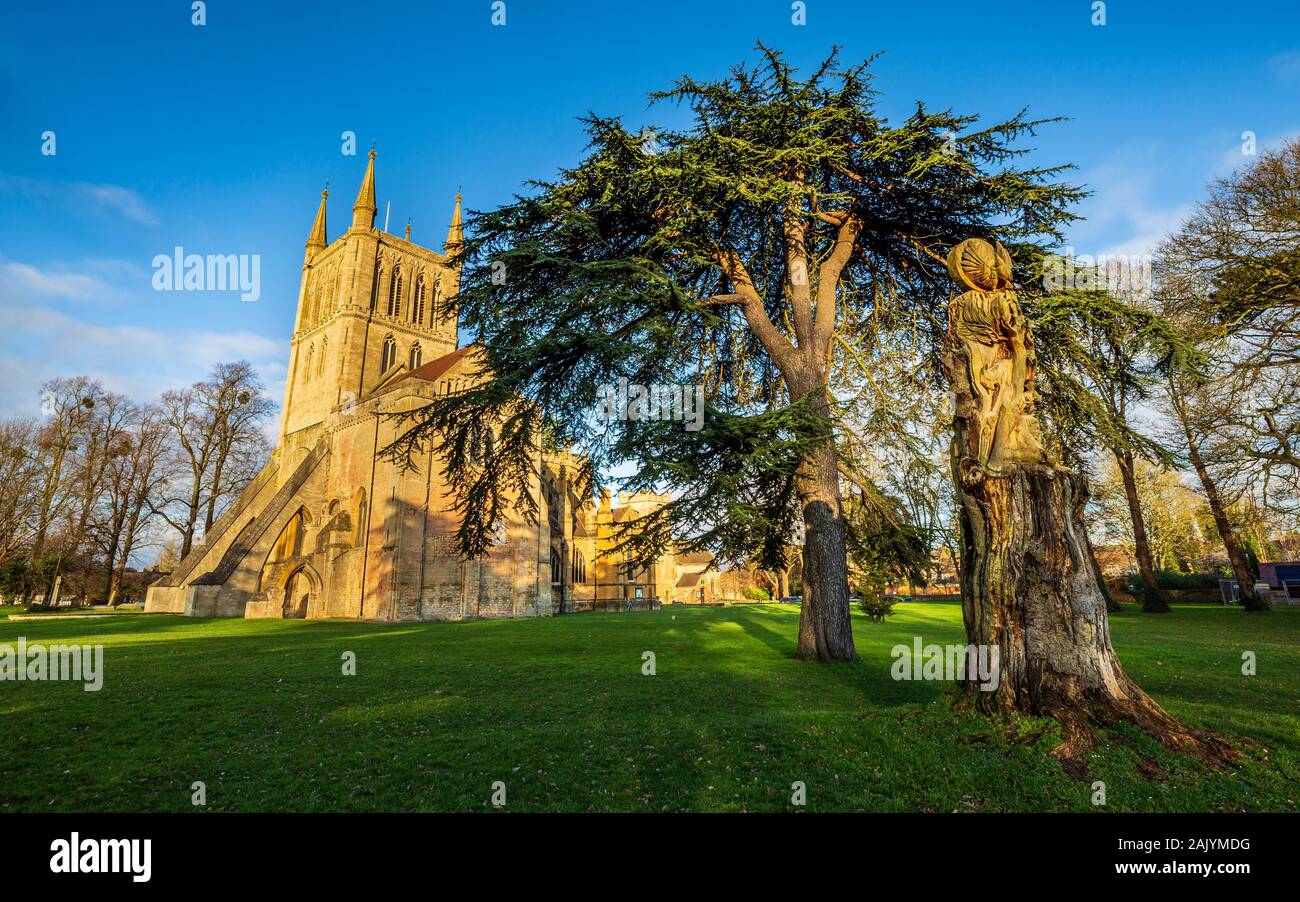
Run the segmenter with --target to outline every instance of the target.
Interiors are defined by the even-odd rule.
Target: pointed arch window
[[[426,285],[423,273],[417,277],[414,287],[411,309],[411,321],[417,325],[421,325],[423,321],[426,298]]]
[[[380,369],[381,373],[386,372],[395,364],[396,360],[397,345],[394,337],[390,335],[384,340]]]
[[[557,584],[562,582],[562,561],[560,556],[553,548],[550,553],[551,575],[551,583]]]
[[[304,380],[309,380],[311,376],[314,359],[314,343],[309,346],[306,359],[306,363],[303,371],[304,375]]]
[[[586,582],[586,565],[585,558],[579,550],[575,548],[573,552],[572,571],[572,582],[576,584],[581,584]]]
[[[314,299],[312,315],[312,324],[315,325],[321,322],[325,315],[325,289],[326,285],[324,273],[314,279]]]
[[[325,371],[327,356],[328,358],[328,338],[326,337],[322,339],[322,349],[319,360],[317,375],[323,375]]]
[[[409,354],[408,365],[409,369],[413,370],[417,368],[421,365],[422,355],[421,345],[417,342],[411,345]]]
[[[399,266],[395,266],[393,270],[389,286],[389,293],[387,313],[389,317],[396,317],[400,316],[401,303],[403,280],[403,275]]]
[[[317,279],[314,273],[307,275],[302,304],[302,315],[301,330],[309,330],[314,325],[317,290],[316,289]]]
[[[300,507],[285,524],[267,556],[259,573],[257,591],[261,591],[266,588],[265,578],[275,565],[290,558],[301,556],[303,549],[303,533],[308,521],[304,509]]]

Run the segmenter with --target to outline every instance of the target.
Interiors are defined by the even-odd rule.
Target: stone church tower
[[[381,384],[399,358],[410,370],[457,349],[457,324],[453,318],[438,318],[434,312],[442,299],[454,295],[459,290],[459,271],[447,262],[463,240],[459,195],[442,254],[411,243],[409,226],[404,240],[375,228],[375,153],[372,149],[348,230],[332,244],[327,239],[325,191],[306,245],[279,442],[283,446],[286,438],[318,425],[342,406],[351,405]]]
[[[441,253],[398,237],[376,228],[375,151],[371,151],[348,229],[332,241],[328,237],[326,191],[307,237],[277,446],[268,463],[176,569],[148,590],[146,610],[208,616],[401,620],[547,616],[562,608],[570,568],[556,564],[574,549],[573,520],[545,507],[536,524],[509,517],[500,527],[498,541],[482,559],[461,560],[454,538],[458,524],[438,449],[428,448],[412,470],[400,468],[379,454],[404,428],[389,415],[418,408],[487,378],[474,346],[459,348],[455,317],[439,316],[440,300],[458,292],[460,273],[451,260],[463,240],[459,195]],[[531,492],[546,503],[564,496],[571,507],[582,507],[562,475],[569,471],[542,454]]]

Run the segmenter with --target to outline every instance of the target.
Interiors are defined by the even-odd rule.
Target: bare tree
[[[1181,433],[1183,454],[1197,476],[1230,566],[1237,581],[1243,605],[1248,609],[1259,609],[1265,604],[1253,591],[1258,569],[1248,557],[1228,510],[1232,500],[1230,495],[1226,495],[1214,473],[1213,452],[1207,457],[1205,446],[1221,416],[1211,413],[1216,406],[1213,402],[1216,382],[1197,385],[1171,377],[1167,387],[1166,404],[1177,430]]]
[[[22,557],[34,537],[35,514],[41,497],[40,466],[34,453],[40,429],[39,422],[31,417],[0,421],[0,566],[5,566]]]
[[[130,419],[109,459],[106,475],[102,521],[98,525],[99,549],[103,557],[105,596],[109,604],[116,604],[127,565],[156,519],[163,492],[171,475],[167,464],[175,459],[171,448],[172,434],[161,409],[153,406],[142,408],[132,407]]]
[[[209,530],[227,502],[239,493],[255,473],[267,445],[260,428],[273,409],[253,368],[245,361],[215,365],[209,378],[183,390],[165,392],[161,399],[162,413],[176,440],[178,461],[185,478],[177,481],[178,491],[163,505],[163,516],[181,535],[181,558],[191,551],[200,522]]]
[[[87,423],[92,420],[96,397],[103,394],[103,388],[98,382],[83,376],[51,380],[42,387],[42,410],[45,420],[37,435],[35,457],[40,485],[33,537],[29,549],[29,566],[24,579],[24,603],[29,609],[34,601],[36,584],[44,581],[42,562],[51,528],[75,498],[74,487],[75,457]]]
[[[1300,311],[1300,139],[1294,139],[1210,186],[1209,194],[1177,232],[1161,244],[1155,268],[1158,295],[1166,311],[1195,326],[1203,343],[1215,350],[1215,366],[1207,379],[1169,385],[1169,404],[1186,442],[1187,455],[1202,485],[1249,611],[1268,608],[1253,592],[1254,575],[1226,510],[1243,499],[1278,509],[1293,508],[1300,499]]]
[[[109,467],[114,457],[123,452],[127,425],[136,412],[135,404],[124,395],[108,392],[96,383],[86,397],[91,403],[80,425],[80,434],[72,460],[67,528],[63,548],[63,558],[73,563],[68,574],[77,580],[78,589],[73,602],[90,595],[89,577],[94,569],[87,557],[91,550],[89,541],[92,518],[96,513],[104,496]]]

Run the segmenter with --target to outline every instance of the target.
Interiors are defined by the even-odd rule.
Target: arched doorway
[[[284,619],[305,619],[307,615],[308,604],[311,592],[311,582],[304,569],[300,567],[292,573],[286,582],[284,590],[283,615]]]

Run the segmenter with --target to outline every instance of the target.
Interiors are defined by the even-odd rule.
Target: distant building
[[[1261,582],[1266,582],[1271,588],[1280,590],[1285,588],[1285,583],[1292,582],[1300,584],[1300,561],[1284,561],[1280,562],[1259,562],[1259,578]]]

